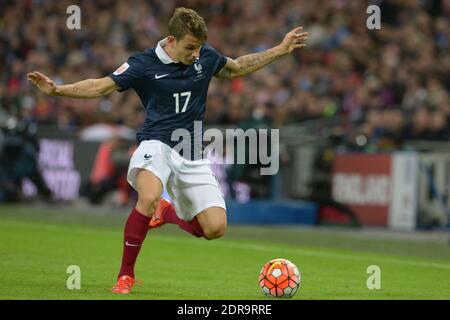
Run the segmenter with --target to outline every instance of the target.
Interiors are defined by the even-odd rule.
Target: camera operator
[[[51,192],[45,182],[38,168],[38,160],[39,145],[36,136],[37,126],[33,123],[20,120],[12,116],[4,115],[0,117],[0,202],[11,202],[23,200],[22,185],[23,179],[27,178],[34,183],[40,196],[47,200],[51,198]]]

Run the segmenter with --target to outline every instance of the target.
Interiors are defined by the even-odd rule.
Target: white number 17
[[[181,94],[177,93],[173,94],[173,95],[175,99],[175,111],[176,113],[180,113],[180,96],[182,97],[186,97],[183,107],[181,111],[182,113],[186,111],[191,95],[191,91],[187,91],[189,92],[182,92]]]

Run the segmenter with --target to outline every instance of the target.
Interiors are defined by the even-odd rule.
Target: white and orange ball
[[[261,270],[259,277],[259,284],[264,294],[269,297],[284,298],[290,298],[294,296],[299,288],[300,284],[301,276],[300,272],[296,265],[290,261],[285,259],[273,259],[264,265],[264,266]]]

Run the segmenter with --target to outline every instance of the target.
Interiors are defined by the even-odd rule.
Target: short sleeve
[[[214,75],[222,69],[225,65],[227,61],[227,57],[223,55],[210,45],[206,45],[206,49],[209,51],[210,51],[213,61],[213,75]]]
[[[124,91],[130,88],[135,88],[144,75],[144,65],[141,59],[137,56],[133,56],[128,59],[128,61],[123,64],[115,71],[108,76],[113,79],[120,89],[117,91]]]
[[[214,76],[218,72],[224,67],[227,62],[227,57],[220,54],[220,58],[217,60],[215,69],[214,70]]]

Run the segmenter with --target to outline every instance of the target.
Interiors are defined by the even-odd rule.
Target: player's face
[[[184,64],[189,65],[194,63],[195,59],[199,58],[201,48],[204,42],[198,39],[193,36],[188,34],[179,40],[174,40],[174,52],[176,56],[177,60]]]

